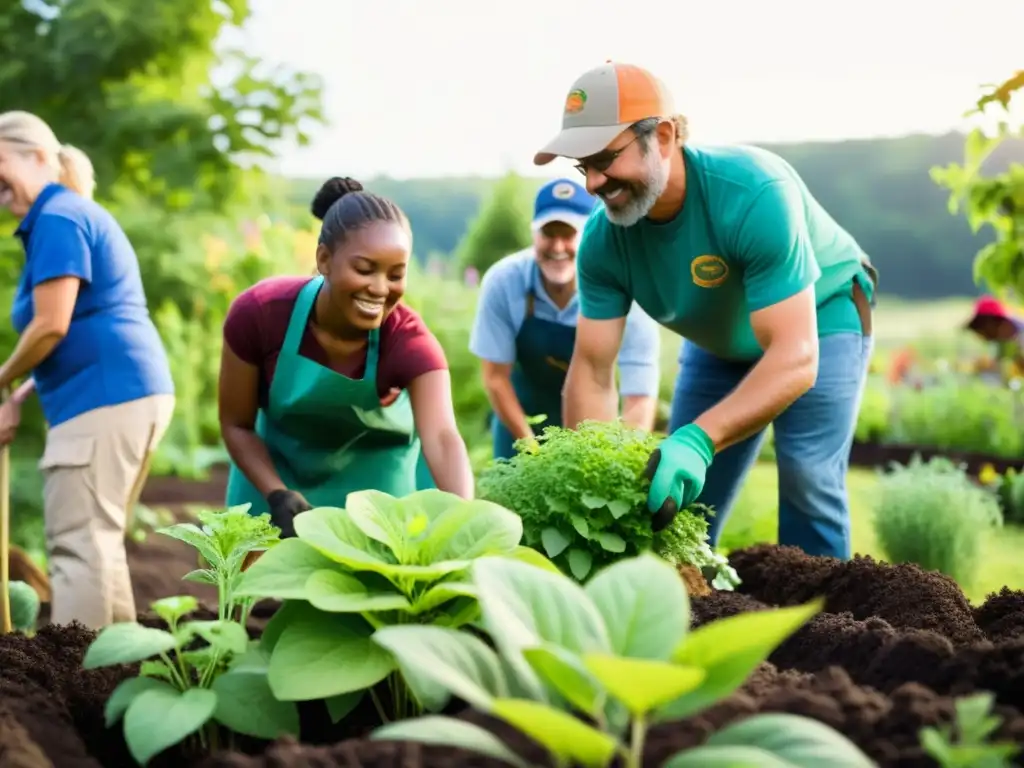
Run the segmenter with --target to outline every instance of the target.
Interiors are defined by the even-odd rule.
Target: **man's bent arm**
[[[625,395],[622,399],[623,403],[622,416],[624,423],[631,427],[644,430],[649,432],[653,430],[659,398],[645,395]]]
[[[618,414],[618,401],[614,373],[616,360],[622,340],[626,320],[625,316],[608,320],[595,320],[584,317],[581,313],[578,320],[575,345],[563,392],[563,425],[574,430],[583,420],[614,421]]]
[[[764,354],[730,394],[694,421],[712,438],[717,453],[760,431],[814,385],[818,368],[818,346],[815,292],[812,286],[785,300],[751,314],[752,327]]]
[[[516,440],[533,437],[534,433],[527,421],[527,417],[515,392],[511,379],[512,364],[495,363],[484,359],[482,365],[483,380],[486,393],[496,416]]]

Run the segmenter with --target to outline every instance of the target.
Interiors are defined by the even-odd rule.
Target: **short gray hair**
[[[669,120],[675,127],[677,143],[679,147],[683,147],[689,137],[687,118],[680,113],[666,118],[658,117],[646,118],[635,123],[631,126],[631,130],[640,138],[639,142],[642,154],[646,155],[650,148],[648,137],[652,135],[659,124],[664,120]]]

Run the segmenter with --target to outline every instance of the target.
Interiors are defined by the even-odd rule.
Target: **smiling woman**
[[[236,297],[225,322],[219,405],[223,437],[232,459],[226,504],[252,503],[252,514],[268,512],[285,537],[294,535],[293,516],[314,506],[343,506],[349,492],[374,489],[400,497],[433,483],[417,473],[421,451],[437,488],[471,499],[474,482],[465,445],[456,428],[447,363],[440,345],[415,312],[402,303],[413,238],[406,216],[393,202],[365,190],[353,179],[330,178],[313,199],[312,212],[323,222],[316,253],[316,277],[277,277],[260,282]]]
[[[166,354],[149,314],[135,250],[111,214],[91,200],[94,185],[92,165],[82,151],[61,144],[45,121],[25,112],[0,113],[0,203],[20,221],[16,231],[27,256],[13,299],[12,320],[20,339],[0,367],[0,389],[23,381],[14,396],[0,407],[0,445],[15,439],[22,402],[36,390],[49,428],[40,468],[44,477],[44,511],[52,593],[51,621],[63,625],[75,620],[94,628],[136,617],[124,543],[128,517],[148,472],[149,461],[171,420],[174,405],[173,384]]]

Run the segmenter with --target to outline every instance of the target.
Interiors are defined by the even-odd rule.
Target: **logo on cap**
[[[568,94],[565,105],[565,113],[574,114],[580,112],[583,108],[587,99],[587,93],[580,89],[574,89]]]
[[[572,198],[575,193],[575,189],[570,183],[563,183],[555,186],[552,190],[552,196],[557,199],[562,200],[567,200]]]
[[[701,255],[692,260],[690,270],[693,283],[699,287],[708,288],[718,287],[726,281],[729,273],[728,265],[721,257],[713,255]]]

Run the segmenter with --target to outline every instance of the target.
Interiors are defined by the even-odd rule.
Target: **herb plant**
[[[35,589],[27,583],[21,580],[8,582],[8,592],[10,608],[11,623],[14,630],[29,636],[34,635],[40,611],[40,598]]]
[[[519,545],[523,530],[518,516],[494,503],[478,500],[470,501],[432,488],[399,498],[372,489],[348,494],[345,508],[316,508],[295,517],[296,538],[284,540],[247,570],[241,589],[242,594],[285,601],[264,632],[263,647],[269,658],[269,683],[276,697],[284,701],[324,699],[335,723],[359,703],[368,690],[383,722],[416,714],[434,701],[411,698],[390,653],[371,639],[376,630],[395,624],[435,625],[456,629],[478,619],[479,610],[467,572],[475,559],[488,555],[516,556],[557,570],[538,553]],[[374,688],[386,678],[390,695],[390,707]]]
[[[723,556],[714,554],[708,542],[706,519],[698,508],[681,511],[669,527],[654,534],[646,504],[649,482],[644,474],[651,453],[659,446],[659,436],[627,427],[622,421],[606,422],[585,421],[575,430],[549,426],[533,443],[517,442],[520,452],[510,459],[493,462],[480,475],[477,495],[517,512],[522,518],[525,545],[541,550],[565,572],[582,582],[595,568],[650,549],[676,565],[690,565],[709,572],[716,588],[729,589],[740,581]]]
[[[947,725],[940,728],[926,727],[920,730],[920,739],[924,751],[934,759],[941,768],[1010,768],[1021,751],[1021,747],[1012,741],[988,742],[989,737],[1000,727],[1003,718],[990,714],[995,699],[991,693],[985,692],[957,699],[955,703],[956,721],[954,726]]]
[[[164,629],[150,628],[135,622],[116,623],[103,628],[88,649],[83,664],[86,669],[141,662],[138,676],[124,679],[112,693],[104,709],[107,728],[122,719],[127,748],[141,766],[167,748],[188,739],[187,749],[194,752],[232,746],[232,732],[270,740],[284,734],[298,735],[298,711],[293,703],[276,701],[267,682],[267,661],[257,641],[251,641],[244,626],[254,601],[236,594],[246,554],[274,547],[280,531],[269,523],[269,515],[250,516],[248,504],[219,513],[210,511],[199,513],[201,527],[187,522],[156,531],[191,544],[202,555],[208,567],[188,574],[185,578],[218,587],[218,619],[206,621],[188,621],[184,618],[199,606],[193,596],[170,597],[154,602],[151,607],[168,627]]]
[[[737,615],[689,631],[690,611],[686,590],[673,567],[650,552],[619,562],[600,571],[583,588],[569,577],[509,559],[485,558],[473,565],[473,578],[486,629],[496,650],[471,634],[442,627],[397,626],[379,630],[374,640],[395,655],[408,683],[419,698],[437,700],[452,695],[517,728],[551,753],[556,765],[604,768],[617,759],[627,768],[641,768],[648,725],[692,716],[733,693],[772,651],[823,607],[820,600],[799,606]],[[818,722],[790,715],[763,715],[735,724],[713,736],[706,745],[674,756],[671,767],[719,765],[802,765],[797,756],[812,748],[817,763],[854,768],[873,766],[851,741]],[[477,751],[521,767],[527,763],[493,734],[466,721],[433,715],[379,727],[370,738],[438,743]]]

